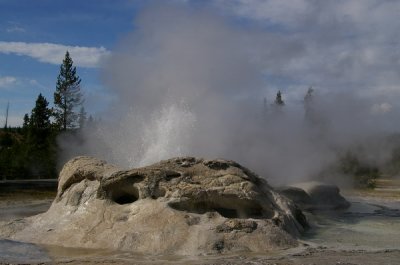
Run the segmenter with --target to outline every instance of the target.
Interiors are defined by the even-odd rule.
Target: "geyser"
[[[252,24],[240,25],[210,9],[193,9],[180,5],[165,5],[152,5],[140,11],[135,23],[135,30],[122,39],[105,65],[103,75],[106,85],[117,98],[95,126],[84,129],[79,143],[74,144],[69,140],[60,144],[67,158],[82,154],[96,156],[126,168],[148,165],[157,161],[177,156],[221,157],[234,160],[247,165],[266,177],[273,184],[284,184],[313,179],[322,173],[329,177],[328,183],[338,181],[328,170],[337,161],[338,153],[351,149],[364,150],[359,158],[375,165],[381,163],[390,156],[391,148],[383,148],[379,141],[393,129],[391,111],[383,113],[371,110],[379,99],[362,97],[349,90],[336,92],[325,89],[322,83],[317,87],[309,107],[315,114],[312,122],[307,121],[304,114],[303,98],[309,85],[304,85],[303,91],[284,89],[283,97],[287,104],[279,110],[273,105],[274,95],[281,88],[270,84],[270,77],[284,80],[303,80],[298,76],[290,76],[290,69],[303,66],[295,63],[307,61],[314,46],[302,39],[282,33],[263,30]],[[341,80],[340,76],[334,76],[335,80]],[[263,98],[268,97],[264,106]]]

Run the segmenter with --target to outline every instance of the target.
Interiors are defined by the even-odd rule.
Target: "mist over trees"
[[[374,139],[376,145],[386,144],[388,150],[394,151],[381,161],[374,161],[366,156],[370,150],[365,148],[365,142],[372,143],[369,138],[351,142],[335,142],[330,139],[335,131],[328,127],[341,115],[331,116],[332,112],[326,111],[326,96],[316,96],[315,89],[311,87],[303,95],[303,118],[297,121],[291,117],[293,110],[291,108],[292,102],[286,103],[282,91],[277,91],[274,101],[270,105],[265,97],[258,106],[262,105],[263,123],[255,117],[246,116],[244,130],[231,139],[234,144],[241,143],[240,149],[245,153],[251,151],[261,155],[265,152],[266,156],[259,159],[278,161],[278,166],[291,167],[278,159],[289,150],[296,150],[297,138],[290,142],[290,138],[299,128],[304,141],[310,141],[315,149],[307,150],[311,155],[314,151],[316,169],[312,178],[324,180],[325,176],[339,175],[348,177],[358,187],[373,187],[375,179],[383,173],[395,174],[400,172],[400,135],[386,134]],[[105,123],[96,123],[91,115],[88,115],[83,105],[83,98],[80,89],[81,80],[78,76],[68,51],[61,65],[54,95],[54,107],[50,107],[48,101],[42,94],[38,95],[31,113],[24,116],[22,128],[6,128],[0,131],[0,178],[49,178],[57,176],[57,162],[67,159],[74,155],[83,154],[96,155],[100,154],[114,155],[121,150],[112,145],[108,146],[107,139],[101,138],[98,133],[106,131]],[[190,112],[181,114],[179,108],[167,110],[166,116],[155,117],[156,131],[151,126],[144,128],[141,135],[132,135],[129,139],[137,141],[149,136],[147,159],[152,159],[152,152],[169,152],[160,148],[160,139],[170,143],[170,137],[175,137],[175,131],[169,132],[170,128],[177,128],[178,141],[186,141],[178,134],[183,132],[180,122],[193,120],[193,116]],[[334,158],[322,165],[319,159],[319,145],[326,145]],[[111,132],[112,138],[122,142],[118,135],[120,129]],[[294,152],[293,156],[297,156],[299,160],[304,159],[301,152]],[[128,124],[127,120],[122,120],[123,124],[137,126],[136,122]],[[172,119],[170,115],[178,115],[179,122]],[[277,133],[282,141],[273,142]],[[241,122],[240,112],[236,112],[236,117]],[[209,121],[210,115],[206,115],[205,125]],[[159,130],[163,135],[151,135]],[[222,124],[231,125],[226,118]],[[105,149],[96,153],[98,146]],[[257,166],[245,164],[253,169]],[[192,128],[192,124],[188,122],[188,128]],[[298,123],[292,127],[291,122]],[[243,115],[250,113],[244,110]],[[334,110],[342,111],[340,107]],[[141,149],[136,152],[141,152],[146,149]],[[88,152],[87,146],[92,147]],[[170,148],[177,148],[174,144]],[[277,157],[270,157],[271,153]],[[254,101],[251,105],[257,106]]]
[[[53,108],[49,107],[49,101],[40,93],[36,99],[35,105],[30,114],[25,114],[22,128],[10,128],[0,131],[0,170],[2,178],[18,178],[57,177],[57,162],[60,158],[60,148],[65,148],[56,140],[62,136],[64,144],[73,145],[79,150],[78,146],[84,145],[87,140],[84,134],[85,128],[94,129],[92,116],[87,117],[85,109],[82,105],[76,115],[75,126],[67,127],[66,131],[60,126]],[[351,177],[355,186],[373,188],[376,179],[383,173],[389,173],[394,174],[400,171],[400,151],[400,136],[389,135],[383,139],[390,145],[397,145],[389,159],[383,164],[374,164],[366,161],[363,156],[362,146],[352,145],[343,147],[338,149],[336,162],[319,173],[320,180],[334,172]],[[310,87],[304,94],[304,126],[310,129],[310,137],[312,137],[311,132],[324,123],[323,118],[315,119],[321,111],[318,107],[318,100],[322,99],[314,97],[315,90]],[[265,127],[267,131],[274,126],[274,122],[281,119],[280,115],[276,116],[276,113],[267,111],[268,105],[267,99],[263,97],[262,106],[266,121]],[[284,102],[282,91],[278,91],[272,106],[281,108],[288,105]],[[318,138],[329,137],[322,134],[318,134]]]

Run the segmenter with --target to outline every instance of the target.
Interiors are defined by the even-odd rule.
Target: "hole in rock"
[[[239,217],[237,211],[235,209],[221,208],[215,208],[214,210],[218,212],[221,216],[228,218],[237,218]]]
[[[167,181],[171,181],[172,179],[177,178],[181,176],[181,173],[173,171],[168,171],[167,173],[166,171],[165,178]]]
[[[257,205],[254,207],[245,208],[245,216],[249,217],[247,218],[251,218],[258,219],[263,218],[265,217],[263,213],[263,209],[258,205]]]
[[[111,195],[111,200],[120,205],[132,203],[138,200],[139,196],[138,195],[138,190],[137,192],[136,188],[132,187],[132,188],[121,190],[114,190]]]
[[[115,202],[119,204],[128,204],[136,201],[137,199],[136,197],[131,194],[124,194],[114,199]]]
[[[211,201],[195,201],[191,200],[179,202],[170,203],[169,206],[177,210],[200,214],[203,214],[209,212],[218,212],[222,216],[226,218],[253,218],[258,219],[267,218],[270,216],[264,212],[262,207],[254,202],[245,201],[236,199],[217,198],[216,200],[215,198]]]

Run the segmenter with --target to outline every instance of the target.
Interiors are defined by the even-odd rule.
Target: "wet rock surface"
[[[308,211],[319,210],[333,210],[344,209],[349,208],[351,204],[340,194],[339,188],[335,185],[328,184],[317,182],[307,182],[305,183],[301,183],[286,187],[281,187],[276,189],[280,192],[285,196],[293,201],[298,205],[300,209]]]
[[[0,236],[20,241],[72,247],[114,249],[153,254],[173,254],[226,253],[237,251],[260,252],[297,246],[297,237],[307,224],[304,216],[294,203],[271,188],[265,180],[233,161],[221,160],[208,160],[190,157],[176,158],[159,162],[151,166],[129,170],[121,170],[98,159],[87,157],[78,157],[68,162],[60,174],[57,196],[49,210],[43,214],[0,224]]]

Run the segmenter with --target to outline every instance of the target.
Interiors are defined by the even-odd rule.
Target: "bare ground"
[[[321,264],[328,265],[371,265],[380,264],[385,265],[396,264],[400,264],[400,250],[386,250],[376,251],[354,250],[336,250],[321,248],[309,248],[298,253],[281,256],[251,255],[253,256],[244,255],[211,257],[194,257],[191,259],[180,259],[176,257],[165,258],[151,257],[135,259],[131,258],[94,257],[90,258],[69,258],[56,261],[40,263],[11,263],[13,264],[41,264],[45,265],[56,264],[67,264],[71,265],[80,264],[94,265],[109,264],[136,264],[140,265],[149,264],[155,265],[168,264],[209,265],[237,265],[241,264],[252,265],[260,264],[267,265],[298,265],[302,264],[306,265],[317,265]],[[1,265],[10,263],[0,263]]]
[[[147,256],[135,255],[131,253],[114,253],[100,252],[90,255],[80,255],[76,253],[73,255],[55,253],[54,250],[49,252],[50,256],[54,255],[53,261],[35,263],[27,261],[19,263],[17,262],[8,262],[0,259],[0,265],[11,264],[41,264],[45,265],[56,264],[66,264],[70,265],[81,264],[93,265],[112,264],[158,264],[179,264],[198,265],[203,264],[228,265],[244,264],[253,265],[257,264],[296,265],[304,264],[311,265],[323,264],[330,265],[365,265],[380,264],[385,265],[396,264],[400,264],[400,251],[399,246],[392,246],[397,249],[368,250],[362,249],[343,249],[332,247],[328,248],[323,246],[305,246],[300,248],[280,253],[264,254],[254,254],[210,256],[180,257],[173,256],[167,257]],[[399,181],[382,180],[378,189],[367,191],[362,190],[350,191],[344,191],[345,195],[376,199],[393,203],[400,203],[400,185]],[[17,206],[48,201],[54,197],[55,193],[27,193],[21,192],[13,193],[0,194],[0,209],[5,210],[3,209]]]

